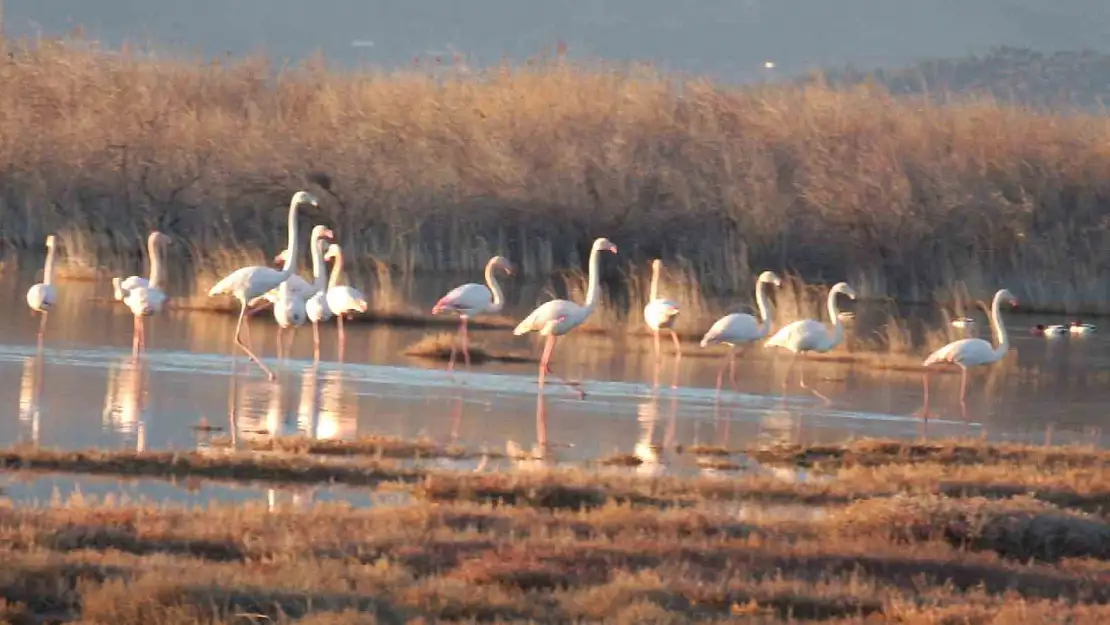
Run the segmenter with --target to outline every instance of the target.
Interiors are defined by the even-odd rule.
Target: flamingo
[[[1069,328],[1070,333],[1075,334],[1089,334],[1094,332],[1096,328],[1091,324],[1082,323],[1077,320],[1070,323]]]
[[[333,242],[328,248],[324,258],[325,262],[329,260],[334,260],[329,281],[326,286],[326,300],[331,313],[336,316],[339,330],[339,342],[341,351],[345,344],[344,323],[344,314],[358,312],[366,312],[368,308],[368,302],[362,292],[350,286],[338,284],[343,271],[343,255],[341,247]]]
[[[589,283],[584,306],[567,300],[559,299],[548,301],[537,308],[515,327],[513,334],[519,336],[535,331],[546,337],[544,350],[539,367],[538,385],[541,391],[544,387],[546,373],[552,373],[549,362],[556,337],[567,333],[582,324],[596,307],[599,289],[599,251],[606,251],[618,254],[618,247],[602,236],[594,241],[589,258]],[[575,389],[581,398],[585,398],[585,393],[581,388],[580,383],[572,383],[560,378],[563,384]]]
[[[126,280],[113,277],[113,288],[117,294],[122,295],[121,300],[132,312],[134,316],[133,341],[133,356],[137,356],[139,349],[145,349],[145,328],[144,317],[160,313],[167,297],[162,287],[163,278],[162,257],[164,245],[170,242],[170,237],[158,231],[153,231],[148,238],[148,254],[150,261],[150,276],[148,280],[133,275]],[[123,286],[128,280],[132,286]]]
[[[991,309],[991,322],[998,345],[996,349],[990,342],[979,338],[966,338],[951,342],[932,353],[923,361],[922,366],[927,368],[935,364],[955,364],[961,368],[961,377],[960,406],[966,422],[967,418],[965,401],[968,371],[969,367],[985,365],[999,361],[1007,352],[1009,348],[1008,334],[1000,316],[1000,307],[1002,300],[1008,301],[1013,308],[1017,306],[1017,300],[1007,289],[1001,289],[994,296]],[[927,369],[923,377],[924,393],[924,403],[921,416],[927,421],[929,413],[929,381],[930,373]]]
[[[658,296],[658,285],[663,262],[659,259],[653,259],[652,264],[652,278],[650,287],[649,302],[644,306],[643,314],[646,323],[653,333],[655,358],[657,365],[661,362],[660,330],[665,328],[669,331],[675,346],[675,369],[677,369],[682,356],[680,340],[673,328],[680,311],[679,303]]]
[[[333,316],[327,302],[327,273],[322,256],[324,252],[323,248],[325,241],[321,239],[316,241],[313,251],[313,257],[315,281],[319,288],[317,292],[309,298],[305,305],[306,315],[313,325],[314,349],[314,362],[319,362],[319,323],[328,321]]]
[[[45,260],[43,282],[32,285],[27,292],[26,301],[33,312],[39,312],[41,316],[40,325],[38,333],[38,341],[40,348],[43,341],[48,312],[52,309],[57,300],[57,291],[53,283],[53,279],[55,256],[56,239],[55,235],[48,235],[45,242],[48,252]]]
[[[286,329],[292,329],[289,340],[291,344],[296,328],[302,326],[307,320],[307,297],[301,296],[305,291],[298,292],[294,290],[289,279],[278,286],[278,296],[274,303],[273,311],[275,319],[279,326],[278,339],[279,356],[283,345],[282,337]],[[334,235],[330,229],[322,225],[318,225],[313,228],[310,237],[310,249],[313,262],[314,282],[311,286],[315,293],[323,282],[325,273],[321,267],[320,251],[319,247],[321,239],[331,239]],[[275,262],[285,263],[289,258],[288,250],[284,250],[275,257]]]
[[[502,290],[494,275],[494,269],[501,268],[509,275],[513,274],[512,264],[504,257],[499,255],[489,259],[485,268],[486,285],[469,283],[457,287],[438,300],[432,310],[433,315],[445,312],[454,312],[459,315],[460,323],[458,333],[461,338],[463,355],[468,371],[470,367],[467,326],[469,317],[480,314],[496,314],[502,310],[504,302]],[[456,355],[456,342],[453,341],[447,372],[453,372]]]
[[[961,329],[967,329],[973,327],[975,324],[975,319],[968,317],[959,317],[951,321],[951,325],[956,328]]]
[[[298,233],[297,216],[298,207],[304,203],[318,208],[319,201],[308,192],[298,191],[291,199],[288,215],[288,242],[287,249],[289,257],[283,269],[279,271],[270,267],[260,266],[249,266],[238,269],[227,276],[211,288],[207,294],[211,297],[221,295],[232,295],[241,302],[241,310],[236,327],[235,342],[268,376],[271,381],[275,378],[273,372],[261,362],[241,337],[242,327],[248,304],[251,299],[263,294],[278,286],[293,274],[293,265],[296,257]]]
[[[839,282],[830,289],[827,300],[827,307],[830,319],[834,325],[831,337],[822,323],[813,319],[804,319],[795,321],[783,327],[765,343],[765,347],[780,347],[794,352],[783,383],[784,391],[787,386],[798,355],[810,351],[822,353],[830,351],[843,341],[843,327],[836,300],[837,294],[842,293],[854,300],[857,296],[854,290],[845,282]],[[810,390],[827,404],[831,401],[815,389],[811,389],[804,383],[804,369],[799,377],[801,387]]]
[[[717,377],[716,391],[720,392],[726,363],[730,374],[730,379],[735,387],[735,346],[741,345],[746,347],[749,343],[762,339],[769,333],[773,314],[771,303],[766,299],[765,284],[772,284],[777,287],[781,287],[781,279],[772,271],[763,271],[758,278],[756,286],[756,299],[762,323],[758,322],[754,316],[744,313],[732,313],[717,320],[705,335],[700,344],[703,348],[710,345],[725,344],[730,347],[726,362],[722,364]]]

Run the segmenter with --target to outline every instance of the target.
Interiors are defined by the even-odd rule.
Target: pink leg
[[[555,334],[548,335],[540,367],[541,369],[539,381],[540,389],[544,389],[545,377],[545,372],[554,376],[563,384],[575,390],[579,395],[580,399],[585,397],[585,393],[581,388],[580,383],[572,382],[568,381],[557,375],[551,370],[550,361],[555,341]]]
[[[337,320],[339,331],[339,336],[338,340],[339,344],[339,361],[344,362],[345,344],[345,336],[343,315],[338,313]]]
[[[446,371],[450,374],[452,374],[456,358],[458,340],[463,331],[462,329],[466,319],[460,315],[460,326],[456,334],[452,341],[449,363]]]
[[[738,390],[738,387],[736,379],[736,356],[735,349],[730,348],[729,359],[729,364],[730,382],[734,391]]]
[[[546,457],[547,448],[548,444],[547,433],[546,406],[544,394],[541,392],[537,394],[536,418],[537,442],[542,454]]]
[[[140,336],[140,317],[136,315],[133,320],[133,339],[132,360],[136,359],[138,356]]]
[[[831,405],[831,400],[826,396],[816,389],[807,385],[804,378],[804,364],[802,369],[799,373],[799,378],[800,386],[805,389],[808,390],[823,401],[827,405]]]
[[[923,391],[924,397],[923,406],[921,411],[922,423],[922,430],[923,436],[927,436],[927,431],[928,419],[930,414],[929,407],[930,393],[929,391],[931,371],[927,370],[923,375]]]
[[[280,361],[283,355],[284,337],[284,328],[279,326],[277,332],[276,345],[277,357]]]
[[[249,347],[241,338],[241,333],[244,323],[246,307],[245,300],[242,305],[241,312],[237,324],[235,339],[236,344],[247,354],[249,358],[259,366],[267,375],[270,381],[274,380],[275,376],[271,370],[264,364],[260,360]]]
[[[319,332],[318,323],[314,321],[313,324],[314,350],[314,363],[318,363],[320,356],[320,347]]]
[[[669,330],[675,347],[674,372],[674,380],[672,384],[672,388],[677,388],[677,380],[679,367],[682,357],[682,353],[681,344],[676,332],[672,329]]]
[[[468,372],[470,369],[471,365],[468,342],[468,317],[464,315],[461,318],[462,349],[465,363]]]
[[[960,403],[962,415],[966,423],[970,421],[967,412],[965,398],[966,398],[966,394],[968,371],[966,367],[961,366],[961,377]]]
[[[730,353],[726,356],[721,364],[716,380],[716,396],[719,398],[722,386],[723,378],[726,369],[731,361],[732,348],[730,345]]]
[[[657,367],[661,360],[661,352],[659,332],[658,329],[653,329],[654,351],[654,357]]]
[[[48,312],[43,310],[40,314],[40,324],[38,334],[38,345],[41,349],[44,339],[45,329],[47,321]]]

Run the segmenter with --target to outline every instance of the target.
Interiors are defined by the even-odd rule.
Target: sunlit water
[[[276,327],[268,310],[251,320],[253,345],[279,376],[272,384],[232,346],[234,316],[186,311],[166,314],[149,321],[148,351],[136,364],[131,358],[132,315],[118,302],[89,300],[110,293],[108,285],[62,281],[58,306],[50,315],[43,350],[36,347],[37,319],[28,312],[23,296],[34,277],[20,274],[0,281],[6,309],[0,320],[0,393],[8,408],[0,408],[0,444],[31,442],[55,448],[188,449],[198,445],[194,426],[201,420],[227,428],[234,422],[241,437],[299,433],[322,439],[347,439],[372,433],[460,442],[468,447],[504,450],[509,440],[526,449],[537,441],[537,415],[545,415],[549,439],[562,459],[584,460],[617,454],[635,454],[648,461],[639,470],[648,474],[667,465],[652,449],[662,443],[746,445],[763,440],[832,440],[852,436],[918,436],[921,375],[882,372],[842,364],[799,361],[798,369],[833,401],[829,407],[794,383],[783,398],[781,384],[789,356],[756,347],[740,360],[737,389],[715,397],[714,386],[720,358],[707,358],[698,346],[689,344],[675,380],[668,355],[655,388],[649,341],[606,341],[572,334],[559,342],[554,361],[555,372],[584,382],[588,395],[582,400],[550,379],[546,394],[536,395],[536,364],[484,364],[450,379],[442,363],[404,356],[404,349],[432,330],[348,323],[345,363],[337,362],[335,322],[323,329],[323,361],[313,367],[310,326],[298,331],[291,359],[276,360]],[[962,422],[957,401],[959,375],[934,375],[936,420],[930,423],[930,436],[968,435],[1042,442],[1050,425],[1054,442],[1100,442],[1104,407],[1109,401],[1110,343],[1104,334],[1048,340],[1030,335],[1027,328],[1038,322],[1059,323],[1065,320],[1009,316],[1015,364],[972,375],[968,399],[969,425]],[[513,337],[508,330],[472,330],[472,338],[506,349],[540,350],[534,339]],[[44,499],[51,493],[35,488],[33,494]]]

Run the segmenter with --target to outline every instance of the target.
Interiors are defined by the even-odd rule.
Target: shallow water
[[[30,316],[22,297],[34,277],[21,275],[0,280],[0,292],[9,292],[0,322],[0,397],[7,397],[7,409],[0,409],[0,444],[28,441],[59,448],[187,449],[198,444],[193,426],[201,420],[227,428],[234,419],[240,437],[299,432],[321,438],[345,439],[372,433],[411,437],[419,435],[502,451],[510,440],[527,449],[537,440],[537,415],[545,416],[550,441],[568,445],[555,450],[563,459],[580,460],[620,453],[650,452],[650,445],[710,443],[738,446],[758,440],[830,440],[852,435],[907,437],[919,434],[919,421],[911,415],[921,406],[921,375],[871,370],[842,364],[798,361],[808,380],[833,400],[829,407],[794,384],[783,399],[780,386],[789,359],[758,347],[740,360],[737,392],[725,391],[717,402],[713,388],[720,359],[706,357],[696,345],[687,345],[674,390],[669,358],[654,389],[649,341],[613,341],[573,335],[559,342],[554,362],[555,372],[584,381],[589,395],[583,400],[554,384],[541,397],[536,394],[536,364],[485,364],[449,379],[442,363],[407,357],[401,352],[431,330],[348,323],[345,363],[337,362],[334,322],[323,329],[323,362],[312,366],[310,328],[298,331],[292,359],[276,360],[276,327],[267,311],[251,321],[253,345],[279,376],[272,384],[241,354],[232,359],[233,316],[212,313],[175,312],[150,320],[148,353],[134,364],[130,353],[132,316],[119,302],[89,300],[111,292],[107,285],[62,281],[59,304],[49,317],[44,349],[36,349],[37,318]],[[937,418],[930,423],[929,435],[985,435],[993,439],[1044,440],[1046,426],[1052,425],[1054,442],[1096,442],[1110,391],[1104,381],[1110,372],[1110,344],[1104,334],[1051,340],[1030,336],[1027,328],[1043,319],[1010,315],[1014,350],[1009,365],[972,376],[968,398],[969,425],[962,422],[956,401],[959,375],[934,375]],[[539,346],[506,330],[472,331],[474,338],[502,348],[539,351]]]

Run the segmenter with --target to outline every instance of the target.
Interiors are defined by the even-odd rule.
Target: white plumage
[[[302,326],[308,321],[307,308],[307,300],[325,289],[326,285],[326,273],[320,254],[320,247],[323,240],[334,238],[334,233],[325,225],[316,225],[311,232],[309,241],[313,266],[314,281],[310,293],[302,289],[299,293],[294,288],[291,279],[281,283],[276,290],[278,295],[273,302],[273,315],[279,327],[278,344],[279,356],[283,349],[283,340],[286,330],[291,330],[288,342],[290,346],[295,335],[296,328]],[[288,263],[289,250],[285,249],[275,257],[275,262]],[[297,264],[294,259],[293,266],[295,271]]]
[[[725,366],[729,367],[731,381],[735,387],[735,346],[743,346],[763,338],[769,333],[773,314],[771,305],[766,298],[765,285],[770,284],[781,287],[781,279],[772,271],[763,271],[758,278],[756,286],[756,300],[762,323],[748,313],[733,313],[722,317],[715,322],[703,337],[700,344],[703,348],[711,345],[724,344],[730,347],[726,362],[722,364],[717,377],[717,392],[721,388]]]
[[[1009,348],[1008,334],[1000,316],[1000,306],[1003,299],[1010,302],[1013,306],[1017,306],[1017,300],[1007,289],[1001,289],[995,294],[991,309],[991,321],[998,344],[997,348],[981,338],[965,338],[950,343],[933,352],[923,361],[922,366],[927,368],[939,364],[952,364],[961,367],[961,382],[960,403],[964,418],[967,419],[965,402],[968,368],[997,362],[1006,354]],[[929,413],[929,381],[930,373],[927,369],[923,377],[924,393],[924,403],[921,416],[927,420]]]
[[[579,305],[568,300],[559,299],[548,301],[537,308],[515,327],[513,333],[518,336],[533,332],[537,332],[546,337],[544,352],[540,362],[538,384],[540,389],[544,388],[545,374],[551,372],[549,362],[554,345],[555,337],[563,335],[580,325],[586,320],[596,306],[599,288],[599,251],[607,251],[618,254],[617,246],[603,237],[595,240],[592,246],[589,261],[589,281],[585,304]],[[585,394],[578,384],[561,380],[565,385],[575,388],[582,398]]]
[[[243,321],[249,301],[277,287],[293,274],[293,260],[296,256],[298,234],[297,211],[300,204],[319,206],[318,200],[307,192],[299,191],[293,197],[290,203],[288,218],[288,242],[287,249],[290,256],[283,270],[279,271],[269,267],[253,266],[240,268],[221,280],[209,290],[208,296],[231,295],[241,302],[241,310],[237,324],[235,338],[236,344],[247,353],[251,360],[266,372],[271,381],[275,377],[272,371],[262,363],[241,338]]]
[[[48,235],[45,244],[48,249],[44,267],[43,282],[32,285],[27,292],[26,299],[29,306],[33,311],[40,313],[41,318],[38,334],[38,344],[42,345],[47,317],[49,312],[57,302],[57,291],[53,283],[53,276],[55,257],[56,239],[55,235]]]
[[[133,333],[133,354],[136,355],[140,349],[145,349],[145,341],[146,335],[144,318],[161,312],[167,297],[162,287],[163,275],[161,252],[164,245],[170,241],[169,237],[157,230],[149,235],[147,244],[150,267],[150,279],[144,279],[133,276],[121,282],[117,277],[113,281],[114,290],[123,297],[119,298],[131,311],[135,318]],[[132,286],[123,286],[129,282]]]
[[[662,261],[655,258],[652,262],[652,278],[650,286],[649,301],[644,307],[643,314],[646,323],[653,333],[655,359],[657,364],[661,362],[661,351],[659,334],[661,329],[669,329],[675,348],[675,372],[681,359],[681,344],[676,333],[673,328],[680,312],[679,304],[672,300],[660,297],[658,293],[658,285],[662,268]]]
[[[340,355],[345,350],[344,316],[356,312],[366,312],[368,308],[368,302],[362,292],[350,286],[338,284],[343,271],[343,254],[340,245],[332,243],[328,248],[324,257],[325,261],[332,260],[333,264],[329,281],[326,286],[326,301],[331,314],[336,317],[339,330],[339,339]]]
[[[432,310],[433,315],[452,311],[460,316],[460,325],[458,333],[461,338],[464,360],[468,370],[470,365],[467,330],[467,324],[470,317],[480,314],[494,314],[501,311],[504,302],[503,293],[494,273],[495,268],[501,268],[509,275],[513,274],[512,266],[505,257],[498,255],[488,261],[485,268],[485,276],[486,284],[466,283],[453,289],[437,301]],[[447,372],[453,371],[456,353],[456,342],[453,341]]]
[[[833,349],[843,341],[843,326],[836,300],[837,293],[842,293],[853,299],[857,297],[855,291],[845,282],[839,282],[830,289],[827,300],[828,313],[833,325],[831,336],[825,325],[813,319],[804,319],[793,322],[780,329],[765,343],[765,347],[778,347],[791,351],[793,355],[783,383],[784,388],[788,385],[790,376],[799,354],[811,351],[823,353]],[[799,377],[801,387],[808,389],[828,403],[829,399],[814,389],[810,389],[805,383],[803,370]]]

